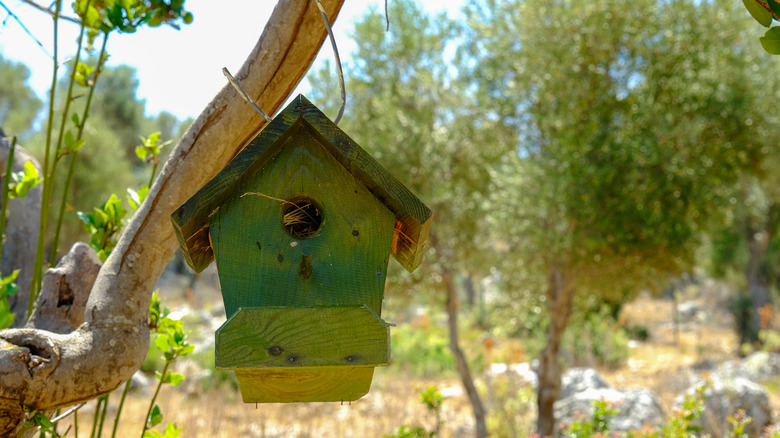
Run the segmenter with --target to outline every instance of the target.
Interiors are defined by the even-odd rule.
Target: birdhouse
[[[390,365],[389,325],[380,316],[390,254],[410,272],[421,263],[430,227],[431,210],[304,97],[299,95],[258,134],[224,169],[172,214],[172,221],[186,262],[198,273],[215,259],[228,320],[216,331],[216,368],[235,371],[244,402],[353,401],[368,393],[375,367]]]

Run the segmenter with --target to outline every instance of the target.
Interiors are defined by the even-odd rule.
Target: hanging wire
[[[336,61],[340,87],[341,97],[341,106],[338,114],[333,123],[337,125],[343,115],[346,103],[346,94],[343,73],[340,58],[329,20],[322,4],[320,0],[315,0],[320,11],[328,34],[331,41]],[[253,106],[254,109],[268,121],[271,122],[272,118],[267,115],[255,102],[241,86],[237,81],[230,73],[226,67],[222,67],[222,71],[232,86],[236,89],[246,102]]]
[[[384,4],[385,8],[386,26],[386,32],[389,31],[390,26],[390,22],[388,12],[388,0],[385,0]]]
[[[269,122],[271,122],[272,118],[268,116],[242,88],[231,74],[225,66],[221,69],[223,73],[227,78],[230,83],[239,93],[243,97],[245,101],[252,105],[255,110]]]
[[[315,0],[316,3],[321,13],[328,34],[331,40],[335,58],[338,73],[341,95],[341,107],[337,116],[333,123],[337,125],[343,115],[346,103],[346,95],[344,79],[340,58],[335,40],[329,20],[322,4],[320,0]]]

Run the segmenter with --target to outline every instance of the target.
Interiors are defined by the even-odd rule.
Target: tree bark
[[[560,265],[553,264],[549,273],[546,295],[550,316],[550,322],[548,328],[547,343],[541,355],[539,367],[537,371],[539,381],[537,396],[538,417],[537,424],[537,433],[544,437],[553,436],[555,424],[554,415],[554,403],[560,398],[562,372],[559,360],[559,355],[561,339],[572,314],[573,308],[574,288],[566,274]]]
[[[24,198],[9,199],[6,227],[4,237],[2,260],[0,264],[0,271],[3,276],[7,276],[16,269],[20,270],[16,283],[18,287],[17,293],[9,298],[11,310],[16,316],[12,327],[20,327],[24,325],[27,312],[30,287],[35,259],[35,246],[29,242],[37,242],[39,231],[38,223],[29,219],[40,216],[42,186],[38,185],[30,190]],[[23,170],[25,162],[31,161],[39,171],[40,166],[36,159],[23,148],[17,144],[14,153],[13,173]],[[11,142],[0,140],[0,169],[6,169]]]
[[[170,221],[171,213],[217,173],[267,123],[227,85],[214,98],[190,127],[170,156],[145,201],[131,220],[114,250],[100,270],[85,307],[84,322],[74,331],[62,334],[36,328],[10,329],[0,333],[0,436],[15,435],[23,424],[23,408],[46,411],[74,404],[111,391],[129,378],[138,369],[146,354],[149,341],[147,322],[149,303],[153,286],[178,245]],[[277,4],[258,42],[235,77],[267,113],[275,113],[290,95],[312,63],[326,36],[321,16],[314,2],[306,0],[282,0]],[[333,22],[344,0],[324,0],[326,12]]]
[[[759,342],[759,334],[760,330],[764,329],[763,323],[762,312],[771,312],[771,308],[765,307],[772,304],[769,291],[769,277],[764,266],[766,256],[771,238],[770,232],[764,231],[751,233],[748,237],[748,244],[750,256],[746,270],[747,287],[751,297],[752,305],[751,320],[749,326],[749,333],[743,334],[743,341]]]
[[[472,407],[472,409],[476,424],[476,434],[477,438],[484,438],[488,436],[485,418],[485,412],[480,398],[473,381],[465,356],[459,346],[458,329],[458,312],[456,289],[452,271],[445,271],[442,276],[446,289],[447,295],[446,308],[448,316],[449,340],[449,346],[455,358],[456,367]]]

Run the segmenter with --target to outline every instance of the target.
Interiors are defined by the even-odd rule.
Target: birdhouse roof
[[[229,164],[172,214],[172,220],[178,240],[186,261],[198,273],[208,266],[215,257],[209,239],[209,218],[232,195],[241,196],[235,192],[244,181],[263,172],[265,166],[285,145],[290,137],[303,130],[316,139],[335,160],[342,165],[396,216],[392,254],[401,265],[411,272],[420,264],[428,237],[432,214],[431,210],[385,169],[316,107],[300,94],[260,132]]]

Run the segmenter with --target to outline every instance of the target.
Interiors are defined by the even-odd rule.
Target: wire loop
[[[315,0],[323,19],[326,29],[331,41],[335,57],[339,80],[341,96],[341,106],[338,114],[333,123],[337,125],[343,115],[346,103],[346,95],[344,78],[340,58],[335,40],[329,20],[322,4],[320,0]]]

